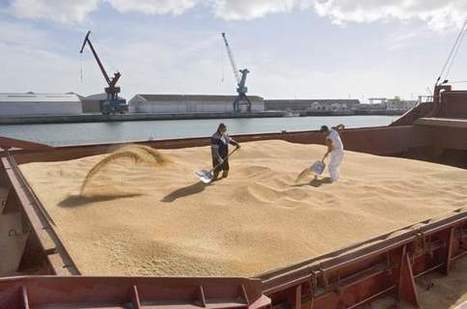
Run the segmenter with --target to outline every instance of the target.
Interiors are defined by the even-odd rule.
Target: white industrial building
[[[129,102],[129,112],[132,113],[212,113],[233,112],[233,102],[236,96],[214,95],[165,95],[143,94],[137,94]],[[252,104],[251,112],[264,112],[264,98],[257,96],[248,96]]]
[[[393,99],[383,98],[369,98],[370,106],[373,105],[377,106],[379,105],[384,106],[384,107],[387,111],[396,112],[405,112],[416,106],[419,102],[415,100],[401,100],[401,99],[397,97]]]
[[[80,97],[82,104],[83,113],[102,113],[104,104],[107,100],[107,94],[105,93],[102,93],[98,94],[91,95],[84,97]],[[120,99],[125,99],[120,96],[117,97]]]
[[[360,101],[355,99],[291,99],[289,100],[265,100],[265,106],[266,110],[277,111],[288,111],[295,112],[293,111],[304,112],[347,112],[352,110],[352,108],[360,104]]]
[[[76,115],[82,113],[82,105],[78,95],[71,93],[63,94],[35,93],[29,92],[27,93],[0,93],[0,117],[9,116],[22,116],[45,115]]]
[[[404,100],[388,99],[386,103],[387,110],[392,111],[400,111],[405,112],[411,109],[417,105],[418,101],[414,100]]]

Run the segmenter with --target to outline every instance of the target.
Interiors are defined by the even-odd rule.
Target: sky
[[[0,92],[74,92],[85,95],[104,92],[105,82],[88,48],[80,55],[79,50],[87,31],[92,30],[91,39],[109,74],[120,71],[122,75],[119,84],[122,88],[122,94],[128,99],[138,93],[172,94],[235,94],[236,83],[220,33],[226,32],[238,67],[250,69],[247,82],[250,95],[259,95],[268,99],[285,98],[355,98],[365,101],[370,97],[400,97],[410,99],[429,93],[467,16],[467,1],[461,0],[112,0],[0,0]],[[467,81],[467,46],[462,45],[448,77],[453,81]],[[464,84],[458,83],[454,86],[461,89]]]

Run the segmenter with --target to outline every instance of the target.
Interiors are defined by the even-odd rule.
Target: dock
[[[0,125],[25,124],[39,124],[62,123],[74,123],[97,122],[108,122],[131,121],[152,121],[175,120],[186,120],[209,119],[225,119],[248,118],[263,118],[284,117],[286,113],[270,111],[271,112],[260,112],[238,113],[231,112],[227,113],[143,113],[134,113],[109,115],[97,114],[61,115],[16,116],[0,117]]]

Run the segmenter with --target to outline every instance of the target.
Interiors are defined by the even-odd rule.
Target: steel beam
[[[160,278],[138,277],[95,277],[73,276],[64,277],[56,276],[26,276],[0,279],[0,309],[33,308],[43,308],[51,306],[58,308],[127,308],[130,303],[132,308],[168,308],[172,309],[193,308],[234,308],[261,309],[271,308],[271,300],[262,294],[260,281],[256,279],[232,278]],[[203,302],[196,294],[200,286],[203,291]]]
[[[9,156],[0,158],[5,170],[8,178],[19,202],[20,209],[24,214],[27,219],[32,230],[37,237],[40,245],[56,275],[76,275],[81,274],[63,244],[58,235],[52,227],[50,218],[46,215],[44,207],[42,206],[32,190],[27,183],[21,173],[13,158]]]
[[[444,259],[443,268],[442,270],[445,275],[448,275],[451,267],[453,251],[453,244],[455,232],[455,228],[453,227],[446,231],[447,237],[446,235],[445,240]]]
[[[9,138],[0,136],[0,147],[1,149],[6,150],[14,148],[28,150],[48,150],[53,149],[53,148],[47,145],[33,142],[25,141],[17,139]]]
[[[414,275],[413,274],[411,261],[409,253],[405,245],[402,250],[400,265],[399,275],[398,290],[398,296],[400,300],[404,301],[417,308],[419,307],[418,295],[417,292]]]

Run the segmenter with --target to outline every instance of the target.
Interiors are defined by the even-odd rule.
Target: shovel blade
[[[324,172],[326,165],[324,162],[320,161],[316,161],[310,168],[310,169],[314,174],[319,175],[320,175]]]
[[[211,183],[213,179],[213,176],[211,172],[206,170],[201,170],[194,173],[198,176],[199,180],[206,184]]]

